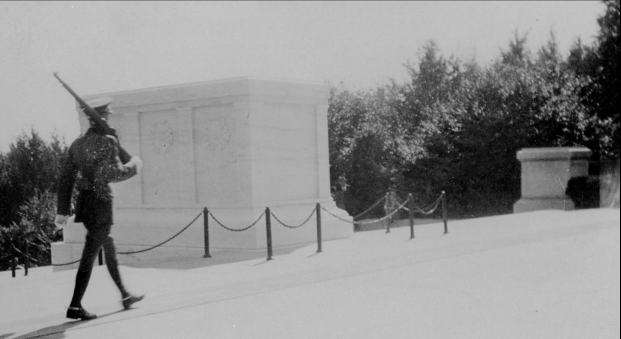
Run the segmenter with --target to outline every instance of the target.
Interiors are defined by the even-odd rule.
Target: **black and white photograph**
[[[229,339],[489,339],[616,339],[621,338],[620,132],[620,0],[568,1],[0,1],[0,339],[190,338]]]

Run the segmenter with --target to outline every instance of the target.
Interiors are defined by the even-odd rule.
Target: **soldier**
[[[120,147],[116,138],[106,134],[102,128],[89,118],[90,126],[87,132],[76,139],[69,148],[68,155],[61,169],[58,190],[57,214],[55,222],[60,229],[65,226],[71,211],[71,199],[74,186],[78,193],[75,209],[75,222],[82,222],[87,230],[86,240],[77,274],[73,297],[66,314],[67,318],[86,320],[94,319],[97,315],[87,312],[80,303],[88,285],[96,256],[103,245],[107,269],[121,293],[123,307],[128,310],[131,305],[143,299],[144,295],[136,296],[129,293],[123,285],[117,264],[115,245],[110,233],[113,222],[113,198],[109,183],[126,180],[138,173],[143,163],[138,157],[131,157]],[[107,121],[109,115],[113,113],[108,107],[113,99],[105,97],[92,100],[87,104],[98,112],[101,118]]]
[[[401,200],[396,193],[396,187],[391,186],[389,190],[389,194],[388,194],[384,203],[384,208],[386,216],[391,215],[388,219],[387,222],[390,223],[399,218],[396,214],[390,215],[401,205]]]
[[[338,179],[338,186],[334,187],[336,191],[334,195],[334,199],[338,207],[342,209],[346,209],[345,195],[347,190],[348,185],[345,176],[341,175]]]

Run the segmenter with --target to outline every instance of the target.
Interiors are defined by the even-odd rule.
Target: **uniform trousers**
[[[70,307],[81,307],[81,301],[88,286],[95,260],[102,246],[105,256],[105,261],[108,271],[123,297],[129,295],[123,285],[118,266],[114,241],[110,234],[112,224],[105,222],[96,222],[94,223],[84,222],[84,225],[87,230],[86,240],[76,278],[74,291]]]

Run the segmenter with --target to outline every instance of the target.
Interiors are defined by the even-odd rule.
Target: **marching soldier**
[[[390,215],[400,206],[401,202],[400,200],[401,200],[395,192],[396,188],[391,186],[389,193],[386,198],[384,205],[384,209],[386,214],[386,216]],[[399,219],[397,215],[393,214],[393,215],[389,217],[387,221],[388,223],[392,223],[394,220]]]
[[[113,198],[109,183],[127,180],[138,173],[143,163],[138,157],[130,157],[119,145],[116,137],[106,134],[105,130],[89,117],[90,127],[87,132],[76,139],[70,146],[66,160],[62,166],[58,187],[58,196],[56,225],[61,228],[66,224],[71,211],[71,198],[74,187],[78,192],[75,210],[75,222],[82,222],[87,230],[86,240],[77,274],[73,297],[66,314],[67,318],[86,320],[95,319],[96,315],[88,312],[82,306],[81,301],[88,285],[96,256],[103,246],[108,270],[121,294],[123,308],[128,309],[133,304],[143,299],[144,295],[134,296],[125,289],[119,272],[114,242],[110,234],[113,223]],[[86,103],[97,112],[102,119],[107,121],[109,115],[113,113],[108,107],[113,98],[98,98]]]

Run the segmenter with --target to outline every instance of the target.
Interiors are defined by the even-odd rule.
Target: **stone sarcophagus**
[[[327,240],[350,237],[353,232],[352,224],[338,219],[353,220],[346,212],[336,207],[330,193],[327,117],[329,89],[325,85],[309,83],[280,81],[255,78],[235,78],[224,80],[96,95],[115,98],[110,108],[115,112],[109,123],[118,130],[120,142],[130,154],[140,156],[144,163],[141,174],[127,181],[111,185],[115,194],[115,209],[113,233],[119,251],[137,250],[153,246],[169,238],[183,228],[207,207],[220,223],[232,229],[240,229],[249,226],[269,207],[277,219],[288,225],[299,225],[310,216],[317,203],[331,213],[322,213],[322,239]],[[215,249],[261,250],[266,248],[265,218],[244,232],[232,232],[220,226],[212,218],[209,222],[210,248]],[[272,235],[274,247],[310,243],[317,240],[316,225],[313,218],[305,226],[293,229],[281,226],[272,219]],[[85,235],[82,224],[70,224],[65,231],[65,241],[53,245],[53,263],[60,263],[75,260],[80,257]],[[204,244],[202,215],[191,227],[160,248],[175,252],[187,249],[202,249]],[[80,125],[83,132],[89,127],[86,117],[80,114]],[[128,257],[120,255],[119,260],[122,264]]]

